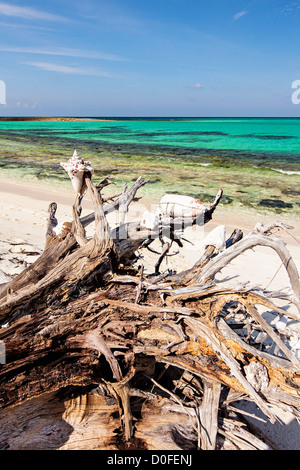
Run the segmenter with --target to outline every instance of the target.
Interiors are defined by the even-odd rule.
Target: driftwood
[[[93,214],[80,218],[82,197],[76,196],[73,208],[73,223],[71,231],[63,240],[54,234],[56,203],[50,204],[45,249],[36,262],[10,281],[0,286],[0,324],[5,325],[0,331],[0,339],[5,345],[5,363],[0,365],[0,443],[2,448],[40,449],[272,449],[277,447],[249,421],[248,413],[238,408],[240,400],[253,401],[271,423],[277,420],[271,405],[276,405],[300,418],[300,370],[298,357],[286,341],[288,333],[283,334],[264,319],[257,307],[261,306],[297,322],[300,318],[300,287],[297,269],[281,239],[271,232],[281,224],[258,226],[245,237],[239,229],[228,238],[224,250],[218,253],[214,245],[210,245],[189,270],[173,275],[159,272],[161,261],[160,254],[153,275],[145,274],[143,267],[135,267],[137,250],[147,249],[154,239],[162,240],[162,258],[167,255],[172,243],[182,244],[178,232],[180,228],[209,222],[222,196],[221,190],[202,216],[184,219],[164,218],[155,230],[146,230],[138,221],[126,222],[126,213],[138,190],[146,181],[139,179],[110,202],[103,202],[101,192],[103,185],[94,186],[90,174],[85,174],[85,184],[94,205]],[[268,292],[245,286],[226,288],[214,281],[215,276],[234,258],[257,245],[267,246],[277,252],[287,271],[291,286],[290,292]],[[105,215],[115,210],[121,211],[119,227],[111,230]],[[85,227],[95,220],[95,234],[90,240],[86,237]],[[279,298],[289,302],[295,309],[290,312],[275,303]]]

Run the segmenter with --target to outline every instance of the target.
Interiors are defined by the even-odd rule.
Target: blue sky
[[[300,79],[300,1],[264,0],[237,1],[233,0],[48,0],[0,1],[0,79],[6,83],[6,105],[0,104],[0,116],[43,116],[47,115],[100,116],[300,116],[300,105],[292,104],[292,82]]]

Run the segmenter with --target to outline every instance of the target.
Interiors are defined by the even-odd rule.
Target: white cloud
[[[201,84],[197,83],[193,85],[192,84],[191,88],[198,89],[202,88],[203,86]]]
[[[25,19],[41,20],[54,21],[66,21],[66,18],[61,16],[38,10],[28,7],[21,6],[17,6],[6,3],[0,3],[0,15],[11,17],[17,17]]]
[[[244,16],[248,14],[248,11],[244,10],[242,11],[241,11],[235,14],[233,17],[234,20],[237,20]]]
[[[104,60],[113,61],[122,61],[126,60],[119,56],[112,54],[98,52],[94,52],[77,49],[66,48],[52,49],[51,50],[45,49],[41,49],[26,47],[12,47],[0,46],[0,52],[7,52],[35,54],[45,55],[64,56],[83,58]]]
[[[16,103],[16,107],[19,108],[26,108],[24,109],[30,108],[34,109],[38,106],[38,102],[34,102],[33,104],[28,104],[26,101],[25,103],[18,100]],[[13,107],[15,106],[11,106],[9,107]]]
[[[294,11],[300,8],[300,3],[298,2],[294,2],[290,4],[288,4],[282,8],[280,12],[286,14]]]
[[[29,65],[41,69],[45,71],[54,72],[73,75],[99,76],[106,77],[112,77],[112,75],[106,72],[100,71],[99,69],[88,67],[76,67],[57,64],[45,62],[24,62],[25,65]]]
[[[42,26],[30,23],[24,23],[20,24],[16,22],[7,22],[1,21],[0,24],[0,28],[13,29],[20,29],[25,30],[25,29],[41,31],[55,31],[55,28],[47,26]]]

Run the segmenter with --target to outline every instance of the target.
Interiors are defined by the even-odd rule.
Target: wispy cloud
[[[247,10],[243,10],[239,12],[234,15],[233,18],[234,20],[238,20],[242,17],[248,14],[248,11]]]
[[[287,14],[295,11],[296,10],[300,9],[300,3],[299,1],[297,2],[290,3],[286,5],[282,8],[280,12],[284,14]]]
[[[23,62],[23,64],[32,66],[40,69],[46,71],[72,75],[98,76],[107,77],[117,77],[109,73],[102,71],[96,68],[91,67],[87,67],[77,66],[77,67],[58,64],[46,62]]]
[[[62,16],[35,9],[30,7],[13,5],[6,3],[0,2],[0,14],[9,17],[16,17],[24,19],[54,21],[68,21],[68,19]]]
[[[0,24],[0,28],[12,29],[16,30],[17,29],[28,30],[47,31],[55,31],[55,27],[43,26],[37,25],[35,24],[22,22],[20,25],[17,21],[11,22],[7,22],[1,21]]]
[[[16,107],[19,108],[29,108],[36,109],[34,108],[38,107],[38,102],[34,102],[33,104],[29,104],[26,102],[24,103],[20,101],[17,101],[16,103]]]
[[[63,56],[81,58],[96,59],[100,60],[115,61],[126,61],[126,59],[121,57],[117,55],[106,53],[89,51],[77,49],[67,48],[49,49],[45,49],[25,47],[14,47],[0,46],[0,52],[9,52],[25,54],[38,54],[42,55]]]
[[[190,88],[197,89],[203,88],[203,86],[201,84],[197,83],[195,84],[190,86]]]

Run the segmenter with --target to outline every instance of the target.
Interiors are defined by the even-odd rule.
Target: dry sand
[[[9,182],[0,179],[0,283],[5,281],[5,275],[12,276],[21,272],[28,264],[33,262],[43,250],[44,245],[48,214],[47,210],[50,203],[55,201],[58,205],[57,216],[59,221],[67,221],[72,219],[72,205],[74,201],[74,194],[71,189],[67,191],[52,187],[31,186],[14,182]],[[172,255],[161,267],[162,270],[171,269],[178,272],[192,266],[200,257],[203,251],[203,241],[206,235],[214,228],[219,225],[225,225],[228,237],[235,228],[241,228],[246,235],[259,222],[266,224],[271,221],[280,220],[295,227],[292,231],[293,237],[285,232],[280,232],[300,272],[300,221],[288,221],[278,217],[266,217],[245,212],[238,212],[218,207],[211,222],[201,229],[187,229],[184,236],[192,243],[184,242],[184,248],[176,255],[177,245],[173,248]],[[268,248],[259,247],[254,250],[250,250],[235,260],[217,276],[217,281],[226,284],[235,284],[241,281],[249,281],[249,286],[256,286],[269,287],[275,290],[283,287],[288,286],[288,278],[277,254]],[[273,425],[265,424],[255,420],[281,449],[300,449],[300,427],[298,421],[287,412],[276,410],[280,421]],[[129,215],[129,219],[140,217],[144,210],[151,209],[151,202],[142,200],[132,206]],[[157,256],[147,250],[140,262],[144,264],[147,272],[153,272]],[[92,202],[85,198],[82,216],[92,212]],[[112,227],[116,223],[114,216],[110,214],[109,221]],[[153,247],[160,248],[158,242],[154,242]],[[258,413],[256,409],[251,410],[254,414]],[[91,236],[93,228],[88,229]]]

